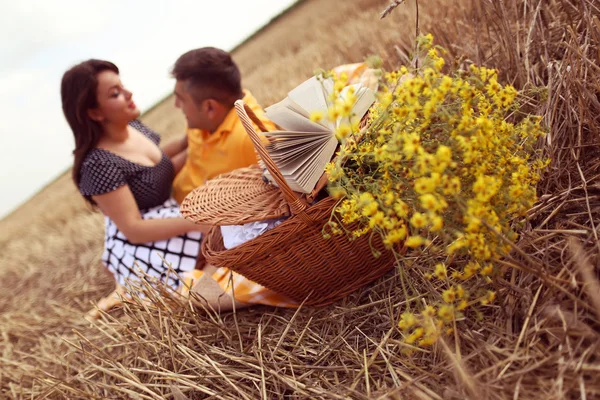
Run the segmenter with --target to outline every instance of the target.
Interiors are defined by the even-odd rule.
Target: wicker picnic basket
[[[301,195],[292,191],[271,158],[254,128],[252,121],[263,133],[268,130],[243,101],[239,100],[234,104],[239,118],[250,136],[260,157],[276,182],[283,198],[287,202],[291,216],[279,225],[256,238],[229,250],[225,250],[219,227],[213,228],[203,243],[202,252],[208,263],[220,267],[226,267],[270,289],[311,306],[323,306],[340,299],[391,270],[394,265],[394,254],[385,248],[379,234],[365,235],[351,241],[344,235],[333,235],[328,239],[324,239],[322,229],[329,219],[337,203],[335,199],[326,197],[318,201],[312,201],[313,195]],[[245,218],[240,215],[239,222],[244,224]],[[357,226],[347,226],[351,231]],[[265,204],[265,208],[271,208],[269,204]]]

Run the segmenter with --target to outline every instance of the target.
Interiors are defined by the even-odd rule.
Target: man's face
[[[176,107],[181,109],[185,116],[190,129],[202,129],[212,131],[214,125],[211,119],[210,113],[203,101],[198,104],[188,90],[187,85],[185,81],[176,81],[174,92],[176,98],[175,105]]]

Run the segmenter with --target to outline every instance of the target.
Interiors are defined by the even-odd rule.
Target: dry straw
[[[529,214],[521,240],[504,262],[505,276],[497,283],[498,301],[458,323],[454,334],[430,350],[417,349],[407,357],[396,324],[403,304],[422,300],[402,296],[397,276],[392,274],[324,309],[279,310],[259,307],[222,315],[177,304],[148,287],[139,288],[154,306],[134,295],[120,313],[106,315],[90,328],[82,318],[89,299],[97,299],[106,287],[94,283],[99,277],[69,271],[79,262],[73,249],[55,257],[70,267],[46,272],[46,281],[24,264],[2,275],[6,279],[22,278],[16,271],[29,274],[31,284],[14,285],[22,291],[0,303],[0,394],[9,398],[268,399],[275,398],[544,399],[597,398],[600,394],[600,320],[597,294],[599,257],[600,173],[600,70],[598,4],[591,0],[515,0],[487,2],[468,0],[421,2],[419,11],[421,31],[429,31],[455,56],[465,56],[480,65],[500,68],[502,80],[518,87],[543,87],[530,102],[531,110],[542,114],[551,132],[539,146],[552,158],[551,168],[539,188],[540,200]],[[379,23],[379,17],[388,2],[371,0],[337,2],[333,9],[329,0],[307,0],[235,53],[248,77],[254,80],[259,98],[274,101],[305,77],[310,61],[327,67],[375,52],[387,56],[388,63],[405,62],[414,40],[414,4],[406,1]],[[42,304],[35,303],[27,293],[48,294]],[[261,71],[267,59],[271,68],[282,68],[277,73]],[[316,33],[303,30],[310,17]],[[29,312],[16,312],[20,304],[31,305]],[[284,33],[291,39],[278,46]]]

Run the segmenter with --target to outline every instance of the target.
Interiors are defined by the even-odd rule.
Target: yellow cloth
[[[296,308],[300,305],[293,300],[264,287],[227,268],[221,267],[212,273],[211,278],[215,280],[222,290],[239,302],[251,304],[259,304],[278,307]],[[189,288],[204,275],[204,271],[200,270],[193,270],[187,272],[182,276],[184,288]]]
[[[363,63],[346,64],[335,67],[333,70],[337,75],[346,74],[348,78],[347,84],[350,85],[351,84],[360,83],[365,86],[374,91],[378,90],[377,89],[378,83],[378,79],[376,73],[374,69],[369,68],[367,64],[363,62]]]
[[[194,129],[188,130],[188,149],[186,163],[174,179],[173,188],[174,199],[179,203],[195,188],[203,185],[206,181],[224,173],[255,164],[258,160],[253,144],[237,115],[236,110],[232,108],[216,131],[212,134],[206,130]],[[245,91],[243,101],[252,109],[268,130],[275,130],[275,125],[264,116],[264,112],[250,92]]]

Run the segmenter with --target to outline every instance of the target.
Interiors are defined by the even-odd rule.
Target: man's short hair
[[[212,98],[223,103],[232,103],[243,96],[240,71],[228,52],[212,47],[205,47],[189,51],[181,56],[175,63],[172,69],[172,76],[179,81],[186,81],[188,85],[188,89],[195,101],[199,103],[205,99]]]

